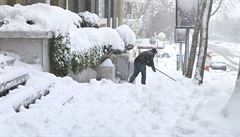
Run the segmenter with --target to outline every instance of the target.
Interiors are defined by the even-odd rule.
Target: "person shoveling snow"
[[[129,83],[133,83],[133,82],[139,73],[140,71],[142,75],[141,83],[144,85],[146,84],[146,65],[151,67],[154,72],[156,72],[156,70],[153,59],[156,54],[157,54],[157,51],[154,47],[153,49],[146,51],[145,51],[138,55],[134,61],[134,72],[129,81]]]

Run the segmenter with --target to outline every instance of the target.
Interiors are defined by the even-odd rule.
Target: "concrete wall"
[[[50,33],[30,32],[0,32],[0,51],[12,52],[18,54],[21,58],[22,61],[31,64],[39,64],[43,67],[43,71],[49,72],[50,71],[49,58],[49,46],[48,39],[52,37]]]

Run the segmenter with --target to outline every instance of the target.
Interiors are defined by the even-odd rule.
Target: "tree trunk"
[[[200,29],[202,22],[203,12],[202,7],[203,9],[203,1],[201,1],[200,3],[199,1],[198,8],[198,13],[196,22],[194,32],[192,37],[192,41],[190,53],[187,67],[187,71],[185,76],[189,78],[193,77],[192,76],[193,68],[196,56],[197,45],[198,43]]]
[[[184,60],[183,71],[183,75],[186,75],[187,71],[188,62],[189,56],[189,30],[190,32],[189,28],[186,28],[186,36],[185,45]]]
[[[231,121],[231,125],[233,126],[234,130],[235,133],[234,133],[236,137],[239,137],[240,135],[240,130],[239,132],[240,124],[240,106],[239,108],[240,102],[240,59],[239,61],[239,65],[238,74],[234,90],[232,95],[224,109],[224,113],[227,118]]]
[[[195,81],[196,79],[198,84],[202,84],[203,83],[204,71],[205,64],[207,52],[208,44],[208,29],[210,17],[212,6],[212,4],[213,0],[203,0],[205,4],[203,4],[203,15],[201,27],[200,34],[200,42],[198,58],[196,70],[195,75]]]

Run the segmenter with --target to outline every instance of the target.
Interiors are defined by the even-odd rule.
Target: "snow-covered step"
[[[25,96],[27,97],[23,98],[23,101],[17,105],[13,105],[13,109],[17,112],[21,111],[20,110],[20,107],[23,106],[26,108],[29,108],[29,105],[33,104],[33,102],[34,104],[36,100],[42,98],[40,97],[45,96],[49,94],[51,86],[52,88],[54,84],[55,83],[52,83],[48,85],[44,88],[36,90],[36,92],[35,93],[37,94],[32,94],[31,96]],[[32,88],[27,88],[30,89]]]
[[[22,68],[13,67],[9,69],[7,69],[5,70],[0,72],[0,97],[4,96],[4,95],[8,94],[9,90],[16,88],[19,85],[24,85],[29,78],[29,76],[27,72]]]
[[[36,103],[35,102],[36,100],[42,98],[40,97],[45,96],[50,93],[50,88],[54,86],[54,82],[48,83],[50,82],[46,82],[39,80],[39,81],[35,83],[30,85],[26,85],[13,90],[13,93],[10,94],[1,99],[0,100],[0,105],[2,106],[2,110],[1,108],[0,113],[6,113],[10,111],[14,111],[19,112],[21,107],[24,106],[22,107],[28,108],[30,104]]]
[[[10,57],[5,54],[0,53],[0,68],[4,68],[6,66],[12,66],[14,64],[15,60],[14,58]]]

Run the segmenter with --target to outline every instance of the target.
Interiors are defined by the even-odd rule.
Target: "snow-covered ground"
[[[233,121],[228,121],[224,116],[222,111],[229,98],[232,93],[236,79],[237,71],[215,71],[205,72],[204,84],[200,86],[196,85],[189,79],[184,78],[181,73],[175,70],[175,60],[176,56],[172,54],[171,58],[162,58],[158,60],[157,67],[165,73],[175,78],[179,81],[175,82],[158,72],[153,72],[149,67],[147,70],[147,85],[140,85],[141,75],[137,77],[135,84],[130,84],[126,82],[120,83],[116,83],[105,79],[100,81],[92,80],[88,83],[77,83],[68,77],[60,78],[48,73],[41,72],[34,66],[22,63],[18,59],[14,65],[23,67],[29,72],[30,78],[26,84],[26,87],[41,83],[48,83],[55,82],[54,86],[50,88],[50,93],[34,103],[27,109],[21,106],[19,114],[14,111],[5,111],[6,107],[6,101],[12,99],[17,92],[18,97],[24,91],[26,95],[27,90],[17,91],[25,87],[21,86],[16,90],[10,91],[9,95],[0,98],[1,107],[0,116],[0,136],[3,137],[41,137],[50,136],[65,137],[88,136],[99,136],[103,137],[110,136],[119,136],[174,137],[182,137],[180,136],[197,137],[208,136],[215,137],[223,136],[226,137],[234,137],[234,133],[239,130],[231,126]],[[32,90],[37,90],[39,86],[33,87]],[[177,48],[169,48],[168,50],[173,49]]]
[[[105,79],[100,81],[92,80],[88,83],[79,83],[73,80],[69,77],[60,78],[48,73],[41,72],[38,66],[25,64],[17,60],[14,67],[21,67],[24,71],[29,73],[29,79],[25,86],[20,86],[7,95],[0,98],[0,137],[60,137],[99,136],[104,137],[108,136],[157,137],[180,137],[184,136],[193,137],[217,137],[221,136],[228,137],[235,137],[233,133],[240,132],[237,128],[232,126],[232,122],[225,118],[222,111],[233,91],[237,72],[235,71],[215,71],[205,72],[204,84],[200,86],[195,84],[191,79],[187,79],[182,76],[180,71],[176,71],[176,48],[174,44],[165,46],[164,52],[170,53],[171,58],[162,58],[156,59],[156,65],[159,69],[177,80],[177,82],[173,81],[165,76],[158,72],[153,72],[148,67],[147,74],[147,85],[140,85],[140,76],[137,77],[135,84],[130,84],[126,82],[116,83]],[[101,40],[106,38],[106,42],[111,45],[111,42],[116,42],[114,37],[109,32],[115,33],[120,32],[117,39],[121,40],[120,37],[124,40],[121,36],[126,31],[119,31],[107,28],[103,28],[108,35],[99,35],[103,33],[96,33],[97,30],[78,28],[81,19],[75,14],[57,7],[53,7],[42,4],[35,4],[37,5],[27,6],[15,5],[14,7],[6,6],[0,6],[0,15],[8,22],[1,27],[0,31],[19,30],[29,31],[42,30],[60,31],[63,34],[71,31],[70,35],[72,39],[72,47],[81,50],[88,44],[92,46],[92,42],[102,42]],[[30,105],[28,109],[21,107],[18,113],[11,108],[25,100],[26,102],[26,96],[33,96],[49,87],[49,94],[42,97],[33,104]],[[34,21],[36,25],[30,25],[25,22],[28,20]],[[0,72],[2,76],[6,72],[1,70]],[[78,45],[80,43],[80,47],[74,47],[74,44]],[[150,42],[147,39],[145,43]],[[5,80],[6,78],[0,77]]]

